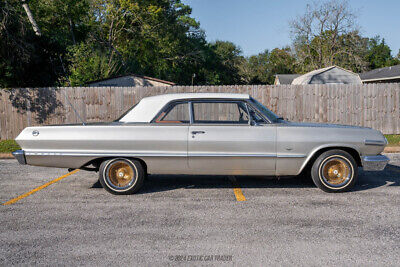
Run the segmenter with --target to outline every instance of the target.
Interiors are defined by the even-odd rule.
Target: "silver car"
[[[368,128],[339,125],[289,122],[279,117],[247,94],[194,93],[192,94],[171,94],[149,97],[143,99],[114,122],[73,125],[30,127],[25,128],[16,139],[22,150],[15,151],[14,155],[21,164],[98,171],[101,183],[106,190],[114,194],[125,194],[138,192],[147,174],[187,174],[232,175],[294,176],[304,173],[310,174],[316,186],[327,192],[341,192],[351,189],[356,182],[359,166],[366,171],[379,171],[384,169],[389,160],[386,156],[380,154],[388,143],[381,132]]]

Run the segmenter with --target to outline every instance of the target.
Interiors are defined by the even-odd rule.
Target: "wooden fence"
[[[271,86],[267,85],[213,86],[136,87],[105,87],[29,88],[6,90],[0,89],[0,139],[14,139],[24,127],[36,125],[76,123],[80,122],[68,102],[71,102],[84,121],[90,122],[114,120],[135,103],[144,97],[154,95],[170,93],[191,92],[213,92],[248,93],[284,118],[294,121],[335,123],[371,127],[387,134],[400,134],[400,84],[366,84],[362,85],[283,85]]]

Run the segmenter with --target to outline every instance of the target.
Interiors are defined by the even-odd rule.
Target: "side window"
[[[154,121],[156,123],[189,123],[190,121],[189,114],[188,103],[177,103],[167,107]]]
[[[194,123],[215,123],[222,124],[220,123],[233,124],[249,124],[249,118],[245,104],[242,102],[193,102],[194,119]]]

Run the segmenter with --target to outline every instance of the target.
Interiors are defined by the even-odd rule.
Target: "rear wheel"
[[[331,150],[323,153],[317,158],[312,167],[311,172],[311,176],[313,181],[315,185],[321,189],[326,192],[342,192],[350,190],[354,185],[356,181],[358,174],[358,168],[357,164],[352,156],[348,153],[342,150]]]
[[[124,194],[132,194],[138,191],[142,187],[145,176],[144,170],[142,165],[139,161],[123,158],[117,158],[104,161],[100,166],[99,173],[99,180],[103,187],[110,193],[119,195]]]

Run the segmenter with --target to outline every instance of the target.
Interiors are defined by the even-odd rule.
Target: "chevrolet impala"
[[[74,125],[38,126],[25,128],[16,139],[22,149],[13,153],[21,164],[98,171],[101,184],[108,191],[114,194],[126,194],[138,192],[148,174],[187,174],[232,175],[294,176],[302,173],[309,174],[316,186],[327,192],[342,192],[351,189],[356,182],[359,166],[366,171],[379,171],[384,169],[389,159],[381,154],[388,142],[380,131],[369,128],[340,125],[290,122],[276,115],[248,94],[198,93],[186,94],[168,94],[144,98],[114,122]]]

